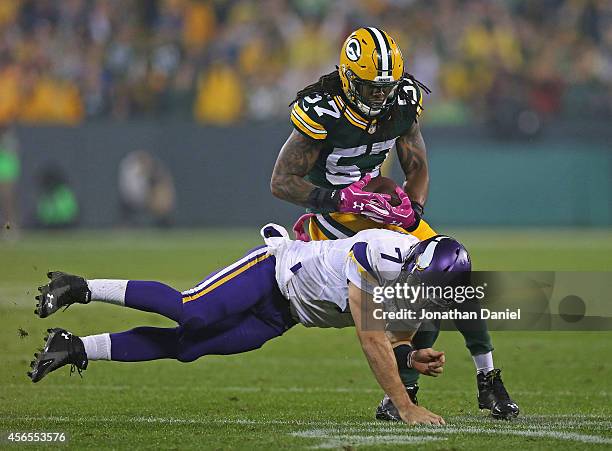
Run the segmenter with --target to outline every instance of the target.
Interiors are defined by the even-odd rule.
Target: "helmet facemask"
[[[399,81],[374,81],[359,79],[349,68],[346,72],[346,77],[349,83],[348,92],[351,100],[363,114],[369,117],[376,117],[389,109],[396,100]]]

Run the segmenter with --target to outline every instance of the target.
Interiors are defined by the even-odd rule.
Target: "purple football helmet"
[[[412,284],[421,284],[440,287],[470,285],[471,262],[468,252],[463,245],[451,237],[439,235],[420,242],[413,247],[407,257],[402,269],[406,282]],[[429,298],[430,301],[439,306],[449,308],[452,304],[452,299]]]
[[[407,257],[402,269],[413,274],[418,274],[424,272],[471,272],[471,261],[468,253],[464,246],[454,239],[447,236],[438,235],[420,242],[413,247]]]

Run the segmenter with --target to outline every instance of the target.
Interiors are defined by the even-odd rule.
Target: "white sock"
[[[472,357],[478,373],[485,373],[485,374],[494,369],[492,352],[490,351],[484,354],[474,355]]]
[[[120,305],[125,305],[125,296],[128,280],[100,279],[95,279],[93,280],[87,280],[88,287],[91,292],[91,298],[92,300]]]
[[[80,337],[84,344],[85,350],[88,360],[111,360],[111,343],[110,334],[106,333],[103,334]]]

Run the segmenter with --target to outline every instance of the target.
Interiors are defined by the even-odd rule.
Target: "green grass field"
[[[499,423],[476,409],[474,366],[458,332],[443,332],[436,347],[447,352],[447,367],[441,379],[421,379],[420,403],[446,418],[447,427],[411,427],[374,421],[373,412],[382,395],[363,356],[353,330],[308,330],[299,326],[255,352],[230,357],[210,356],[189,364],[167,361],[133,364],[94,361],[81,378],[62,368],[34,386],[25,375],[33,352],[41,345],[46,327],[62,326],[80,335],[125,330],[138,325],[172,325],[165,318],[108,305],[78,305],[42,321],[33,314],[36,287],[44,283],[47,269],[60,269],[92,277],[163,280],[179,289],[188,289],[214,268],[231,263],[250,247],[261,244],[256,229],[231,232],[128,232],[25,235],[20,242],[0,242],[0,429],[0,448],[17,449],[26,445],[6,442],[8,432],[67,432],[68,440],[63,446],[74,448],[252,449],[301,448],[388,449],[411,446],[430,449],[557,449],[612,448],[612,365],[610,358],[612,332],[493,332],[496,362],[503,370],[505,383],[522,410],[519,420]],[[537,270],[612,270],[612,231],[509,231],[452,231],[470,250],[476,269]]]

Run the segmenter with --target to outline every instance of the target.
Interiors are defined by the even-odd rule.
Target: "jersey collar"
[[[346,118],[351,124],[363,130],[365,130],[368,126],[369,121],[364,118],[350,107],[346,101],[339,95],[333,97],[336,102]]]

